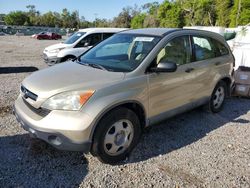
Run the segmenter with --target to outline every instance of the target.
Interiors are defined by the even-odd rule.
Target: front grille
[[[51,111],[47,109],[41,108],[37,108],[39,109],[32,107],[34,106],[31,106],[24,98],[23,100],[24,102],[29,109],[40,116],[43,117],[47,116]]]
[[[30,91],[26,88],[23,86],[21,86],[21,92],[23,93],[23,97],[26,99],[29,98],[35,101],[36,101],[38,96]]]

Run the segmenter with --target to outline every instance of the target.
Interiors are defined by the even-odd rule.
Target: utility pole
[[[240,11],[241,7],[241,0],[239,0],[238,3],[238,7],[236,19],[236,26],[238,26],[238,20],[240,16],[240,13],[241,9]]]
[[[96,13],[94,13],[95,19],[95,28],[96,26],[97,18],[98,14]]]

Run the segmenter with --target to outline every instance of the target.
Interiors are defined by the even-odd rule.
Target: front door
[[[93,33],[95,34],[91,34],[85,37],[75,45],[77,46],[74,47],[75,51],[74,49],[74,54],[77,58],[79,56],[87,50],[92,47],[98,43],[102,40],[102,34],[100,33]]]
[[[165,112],[174,113],[178,108],[192,103],[197,97],[196,91],[198,86],[195,81],[196,77],[196,71],[192,64],[192,53],[190,40],[190,36],[181,36],[173,39],[169,41],[166,45],[159,53],[156,58],[154,63],[156,67],[159,62],[165,62],[170,61],[176,63],[178,67],[176,71],[171,73],[148,73],[149,97],[149,114],[152,124],[155,121],[161,120],[162,115],[162,119],[166,118]]]

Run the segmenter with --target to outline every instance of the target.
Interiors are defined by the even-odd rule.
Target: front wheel
[[[222,110],[222,109],[224,102],[224,101],[226,97],[227,90],[227,86],[225,82],[224,81],[220,81],[216,86],[210,98],[210,100],[208,106],[210,111],[214,113],[216,113]]]
[[[102,119],[98,125],[94,134],[93,144],[92,146],[91,153],[96,156],[97,156],[99,160],[105,163],[113,164],[118,162],[124,160],[132,150],[138,142],[141,134],[141,129],[140,122],[136,114],[132,111],[126,108],[120,108],[114,110],[110,112]]]

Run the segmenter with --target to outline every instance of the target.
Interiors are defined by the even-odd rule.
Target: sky
[[[6,14],[10,12],[10,11],[14,11],[18,10],[27,11],[26,5],[35,5],[36,9],[43,13],[47,13],[45,12],[52,11],[61,12],[64,7],[71,11],[78,10],[80,17],[84,16],[86,20],[92,21],[96,18],[102,18],[111,19],[116,16],[121,12],[122,8],[128,6],[132,6],[132,7],[136,4],[140,6],[147,3],[158,1],[156,0],[102,0],[48,0],[0,0],[0,13],[4,13]],[[163,0],[158,0],[160,4]]]

